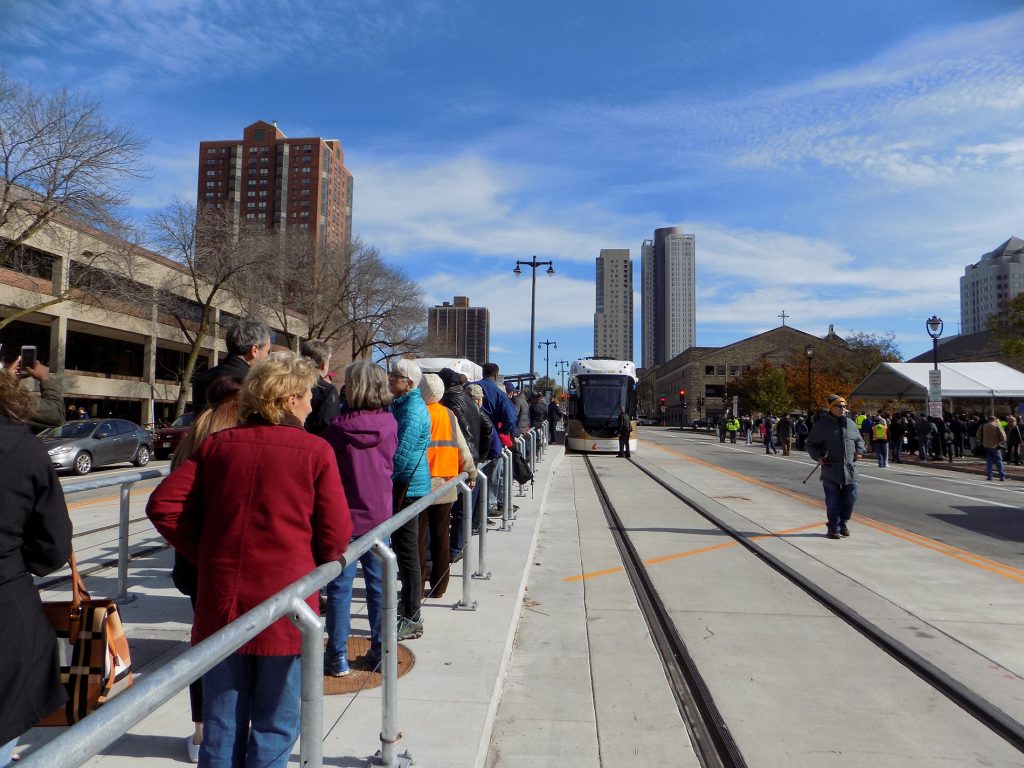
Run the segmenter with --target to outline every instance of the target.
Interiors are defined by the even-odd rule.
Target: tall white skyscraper
[[[633,360],[633,307],[632,266],[629,249],[602,249],[596,260],[596,311],[594,317],[594,356],[609,357],[620,360]]]
[[[970,334],[985,330],[988,317],[1001,312],[1006,303],[1024,291],[1024,241],[1016,237],[1012,237],[991,252],[983,255],[978,263],[966,266],[964,276],[960,278],[961,334]]]
[[[679,228],[660,228],[655,230],[653,240],[645,240],[641,247],[642,271],[642,366],[646,368],[663,363],[696,344],[695,259],[695,235],[685,233]]]

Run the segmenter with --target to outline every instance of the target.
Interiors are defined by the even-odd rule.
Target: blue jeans
[[[823,482],[827,516],[829,530],[838,532],[839,528],[850,520],[857,497],[857,484],[840,485],[832,482]]]
[[[1006,476],[1003,463],[1002,452],[1000,448],[990,448],[986,450],[986,473],[987,479],[991,480],[993,465],[998,469],[999,477],[1004,480]]]
[[[766,433],[764,437],[764,442],[765,450],[766,454],[770,452],[774,453],[778,452],[775,446],[774,435]]]
[[[202,768],[281,768],[287,765],[292,748],[300,733],[300,701],[301,681],[299,656],[262,656],[234,653],[218,664],[203,676],[204,700],[203,716],[204,732],[198,764]]]
[[[357,566],[354,562],[326,586],[327,602],[325,627],[328,634],[328,640],[325,656],[325,663],[335,662],[342,658],[348,661],[347,644],[351,626],[351,607],[353,586]],[[380,562],[369,550],[360,557],[358,563],[362,566],[366,595],[367,610],[370,627],[371,650],[380,651],[381,643],[382,567]]]
[[[873,442],[879,467],[886,467],[888,464],[888,452],[889,444],[885,441],[877,442]]]
[[[503,456],[499,456],[493,474],[489,474],[488,497],[488,509],[494,508],[499,502],[504,503],[504,498],[499,498],[498,494],[502,487],[502,481],[505,462]]]

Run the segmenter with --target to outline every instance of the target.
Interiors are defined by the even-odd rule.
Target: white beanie
[[[444,393],[445,389],[442,379],[436,374],[431,373],[424,373],[419,384],[419,388],[424,401],[427,405],[439,402]]]

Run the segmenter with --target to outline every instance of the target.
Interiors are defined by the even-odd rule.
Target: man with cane
[[[827,538],[832,539],[849,536],[848,524],[857,498],[857,486],[858,476],[856,461],[864,453],[865,445],[855,422],[848,418],[846,400],[839,395],[828,395],[828,415],[816,421],[808,436],[806,444],[810,457],[817,462],[821,469],[821,480],[825,496],[827,519]]]

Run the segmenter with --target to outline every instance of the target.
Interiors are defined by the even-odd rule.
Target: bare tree
[[[385,264],[378,251],[371,247],[353,253],[347,286],[349,329],[353,359],[376,356],[384,360],[422,350],[426,340],[426,311],[421,287],[400,270]]]
[[[139,156],[144,143],[128,129],[109,126],[96,103],[64,90],[51,95],[39,95],[0,72],[0,265],[24,275],[23,287],[41,294],[0,320],[1,328],[31,313],[68,300],[89,297],[90,303],[102,305],[105,298],[120,299],[139,240],[135,232],[118,218],[117,209],[124,201],[123,184],[140,176]],[[55,270],[55,257],[29,244],[31,237],[45,233],[48,247],[68,257],[67,271]],[[75,253],[76,227],[93,236],[101,247]],[[102,275],[113,275],[120,279],[106,279]]]
[[[267,257],[268,233],[262,224],[241,227],[236,231],[225,211],[211,207],[197,208],[191,203],[178,199],[149,219],[153,248],[181,266],[181,271],[159,288],[157,295],[158,311],[172,317],[189,344],[190,349],[179,385],[175,415],[183,413],[187,400],[188,390],[201,350],[209,336],[214,333],[213,312],[215,304],[235,295],[232,286],[248,271],[255,271]]]

